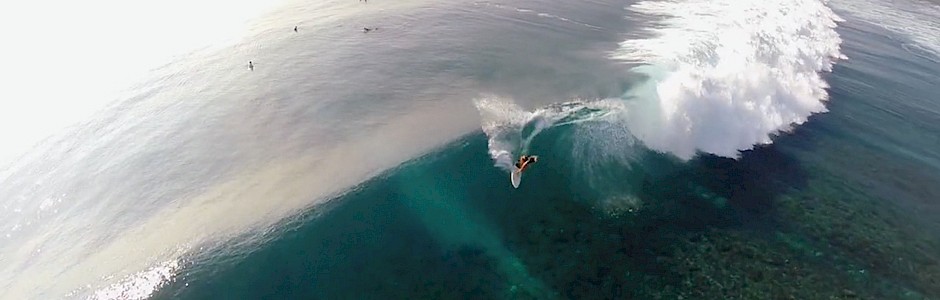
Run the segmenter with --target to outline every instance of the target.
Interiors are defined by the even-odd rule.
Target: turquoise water
[[[934,21],[886,16],[883,22],[856,8],[863,2],[782,1],[771,6],[744,1],[722,7],[717,1],[683,1],[688,16],[669,16],[671,1],[550,3],[386,3],[376,0],[366,3],[291,3],[259,22],[257,33],[232,49],[237,57],[202,52],[156,71],[162,75],[140,86],[134,95],[60,137],[51,138],[6,170],[0,195],[8,195],[0,270],[15,270],[0,276],[1,297],[202,299],[734,299],[795,298],[940,299],[940,166],[940,62],[930,35]],[[748,32],[735,18],[757,11],[769,29],[753,46],[728,39]],[[523,153],[539,155],[539,162],[527,169],[518,190],[511,187],[505,163]],[[912,2],[877,9],[931,16],[932,3]],[[281,33],[282,22],[301,20],[300,33]],[[250,58],[257,63],[253,72],[238,65]],[[829,7],[845,21],[830,24]],[[378,25],[381,30],[364,34],[357,28]]]
[[[938,224],[935,218],[938,175],[938,105],[931,93],[940,83],[936,77],[940,64],[906,55],[871,26],[846,24],[839,27],[849,60],[839,64],[826,78],[832,86],[828,113],[815,116],[793,132],[776,137],[773,144],[746,151],[737,160],[704,154],[686,162],[648,150],[624,148],[638,158],[628,165],[605,161],[595,179],[582,177],[583,163],[573,159],[573,135],[618,130],[610,125],[563,126],[549,129],[535,138],[529,151],[540,154],[540,162],[527,172],[521,188],[509,189],[507,174],[491,166],[485,135],[476,132],[368,181],[324,207],[314,208],[271,235],[270,241],[243,254],[202,260],[157,294],[157,298],[201,299],[206,298],[627,298],[724,297],[745,298],[790,295],[800,298],[855,297],[887,299],[937,297]]]

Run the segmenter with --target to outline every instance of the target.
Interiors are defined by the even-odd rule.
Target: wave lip
[[[840,51],[841,39],[835,29],[842,19],[829,8],[826,0],[693,0],[687,1],[664,0],[660,1],[642,1],[630,6],[629,10],[654,19],[645,31],[652,37],[626,40],[610,57],[614,60],[644,64],[632,70],[650,77],[646,83],[627,92],[624,97],[629,103],[625,118],[631,131],[648,147],[687,159],[702,151],[728,157],[737,157],[740,150],[746,150],[757,144],[771,143],[771,135],[805,122],[810,114],[824,112],[828,85],[820,76],[820,72],[829,72],[836,61],[845,58]]]

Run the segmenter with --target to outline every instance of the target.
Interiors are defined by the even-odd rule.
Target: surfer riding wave
[[[522,172],[531,164],[537,162],[537,156],[532,156],[522,155],[519,160],[515,165],[516,169],[517,167],[517,172]]]
[[[513,186],[518,187],[522,172],[537,161],[538,157],[524,154],[531,153],[530,146],[534,138],[543,131],[550,128],[584,122],[605,120],[611,114],[622,110],[615,102],[607,101],[598,101],[586,102],[576,101],[551,105],[530,112],[523,109],[510,100],[493,97],[485,97],[474,101],[482,117],[482,128],[488,139],[488,149],[495,166],[509,172]],[[516,161],[516,154],[522,153],[521,157]]]

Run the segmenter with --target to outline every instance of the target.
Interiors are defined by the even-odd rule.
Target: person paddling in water
[[[522,172],[530,165],[536,162],[537,162],[537,156],[532,156],[522,155],[517,163],[515,163],[515,167],[516,167],[518,172]]]

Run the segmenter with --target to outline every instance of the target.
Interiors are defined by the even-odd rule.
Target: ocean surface
[[[814,0],[476,1],[313,1],[285,0],[246,20],[234,38],[167,57],[112,98],[94,100],[102,107],[48,136],[0,167],[0,299],[833,299],[940,299],[940,5],[933,1]],[[509,180],[513,162],[522,154],[539,155],[516,189]],[[60,76],[42,86],[52,90],[69,79]]]

